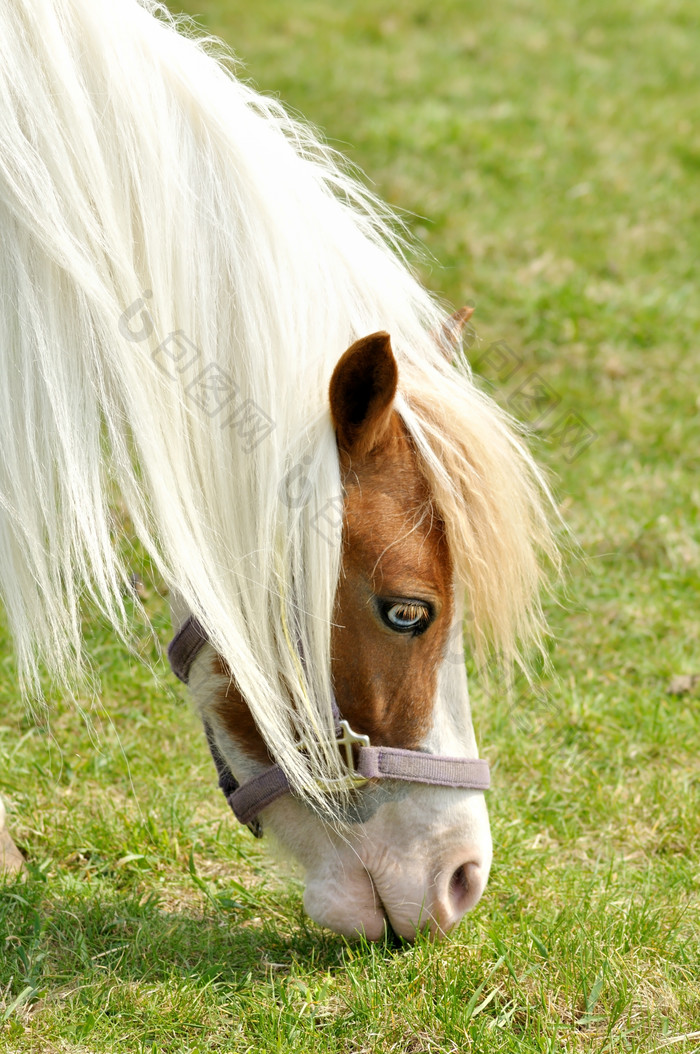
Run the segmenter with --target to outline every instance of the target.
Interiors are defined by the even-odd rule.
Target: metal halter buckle
[[[370,747],[370,739],[368,735],[356,733],[351,727],[347,720],[341,719],[338,723],[338,730],[336,736],[336,743],[338,747],[342,748],[348,771],[347,775],[338,780],[327,780],[319,781],[319,785],[330,792],[349,787],[358,787],[368,782],[368,778],[361,775],[357,772],[352,746]],[[298,750],[303,751],[308,749],[306,741],[302,740],[298,744]]]
[[[352,749],[353,745],[357,745],[366,747],[370,747],[370,739],[368,735],[355,733],[352,729],[347,720],[341,719],[339,723],[342,734],[337,737],[336,741],[339,747],[343,748],[346,762],[349,772],[354,782],[358,785],[367,782],[367,779],[357,773],[355,765],[355,758]]]

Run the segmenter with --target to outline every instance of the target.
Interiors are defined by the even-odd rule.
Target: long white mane
[[[81,597],[92,597],[124,636],[129,632],[121,597],[130,572],[118,555],[110,504],[117,495],[164,580],[178,591],[231,668],[269,747],[298,789],[313,800],[318,774],[337,775],[337,752],[318,741],[307,759],[293,747],[301,729],[330,728],[330,627],[339,566],[342,496],[326,391],[337,358],[352,341],[380,328],[390,331],[401,374],[401,410],[413,434],[450,537],[456,569],[467,587],[477,645],[490,641],[507,656],[540,631],[538,550],[551,547],[537,473],[503,416],[444,360],[433,338],[445,316],[402,261],[387,225],[387,212],[339,167],[330,153],[276,104],[237,81],[226,59],[150,0],[3,0],[0,11],[0,594],[8,612],[25,686],[36,688],[39,660],[65,682],[81,664]]]

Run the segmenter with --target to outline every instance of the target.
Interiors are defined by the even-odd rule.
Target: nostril
[[[461,903],[468,896],[469,884],[466,867],[465,865],[460,865],[452,875],[449,886],[449,899],[454,908],[459,909]]]
[[[483,891],[483,882],[479,865],[474,862],[469,862],[459,866],[453,873],[449,882],[448,893],[449,902],[451,910],[457,918],[475,906],[480,898]]]

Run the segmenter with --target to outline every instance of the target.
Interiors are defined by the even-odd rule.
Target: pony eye
[[[381,614],[384,621],[390,628],[398,632],[418,634],[426,629],[431,621],[432,614],[428,605],[422,602],[411,601],[403,602],[384,602],[381,606]]]

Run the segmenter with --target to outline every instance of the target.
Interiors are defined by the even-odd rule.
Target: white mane
[[[178,30],[162,6],[146,0],[2,0],[0,21],[0,595],[7,608],[25,684],[36,688],[39,658],[63,681],[81,666],[80,607],[83,592],[98,602],[119,633],[128,633],[121,597],[129,573],[117,554],[109,502],[118,494],[128,509],[135,530],[167,583],[178,590],[232,670],[270,749],[300,791],[316,798],[314,776],[339,774],[336,751],[317,744],[307,760],[293,747],[301,729],[330,727],[330,627],[339,566],[341,489],[326,389],[337,358],[353,340],[379,329],[389,330],[401,373],[405,419],[414,433],[455,547],[457,567],[476,603],[477,633],[512,653],[516,635],[538,634],[537,546],[550,544],[531,463],[497,411],[444,361],[434,342],[444,314],[410,274],[391,240],[386,211],[338,167],[332,155],[275,103],[246,87],[198,41]]]

